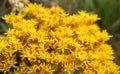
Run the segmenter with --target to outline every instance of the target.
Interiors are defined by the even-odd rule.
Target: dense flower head
[[[21,13],[17,14],[13,12],[8,15],[6,15],[2,18],[8,23],[14,27],[12,29],[8,29],[6,33],[5,32],[5,36],[0,39],[0,71],[5,73],[26,74],[60,74],[58,73],[65,74],[74,74],[77,72],[83,74],[119,74],[119,66],[118,66],[112,61],[114,60],[112,47],[108,44],[105,42],[108,41],[111,36],[108,34],[106,30],[101,30],[97,24],[95,22],[101,18],[98,18],[96,14],[91,14],[84,11],[79,11],[78,14],[68,15],[64,10],[59,7],[55,7],[47,8],[43,7],[40,3],[39,5],[30,3],[23,13]]]

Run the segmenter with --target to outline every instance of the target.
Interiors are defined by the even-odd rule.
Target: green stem
[[[7,2],[7,0],[4,0],[4,1],[1,7],[0,8],[0,12],[4,9],[5,5]]]

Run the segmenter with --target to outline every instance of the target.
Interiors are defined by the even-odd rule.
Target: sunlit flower
[[[119,74],[119,66],[116,65],[113,61],[114,59],[112,47],[106,43],[110,38],[111,37],[107,32],[106,30],[101,30],[97,24],[95,22],[101,18],[98,18],[96,14],[91,14],[84,11],[79,11],[78,14],[68,15],[64,10],[59,7],[46,8],[42,6],[42,4],[36,5],[38,4],[35,4],[29,3],[25,10],[21,13],[17,14],[13,12],[8,15],[5,15],[3,18],[6,22],[7,23],[13,26],[13,28],[7,30],[7,31],[4,35],[0,40],[0,72],[8,73],[21,74],[59,74],[57,73],[66,74],[71,74],[76,72],[77,71],[81,74]]]

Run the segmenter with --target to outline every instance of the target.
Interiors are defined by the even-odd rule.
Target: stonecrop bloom
[[[98,18],[96,14],[94,14],[86,13],[85,11],[81,11],[76,14],[71,15],[67,14],[64,10],[59,7],[55,7],[47,8],[41,6],[43,5],[39,4],[39,5],[30,3],[26,9],[21,13],[17,14],[13,12],[8,15],[5,15],[3,18],[6,22],[7,23],[13,26],[13,28],[8,30],[0,40],[0,72],[6,73],[9,74],[74,74],[78,73],[83,74],[119,74],[119,66],[118,66],[112,61],[114,60],[112,47],[108,44],[105,42],[108,41],[111,36],[108,34],[106,30],[101,30],[97,24],[95,22],[101,18]]]

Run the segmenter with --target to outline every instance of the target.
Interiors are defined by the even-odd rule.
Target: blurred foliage
[[[5,33],[5,31],[8,27],[8,25],[6,25],[6,24],[2,18],[5,14],[9,13],[11,7],[8,6],[8,4],[7,0],[1,0],[0,3],[0,33],[1,35],[4,31]]]
[[[111,33],[114,33],[118,31],[120,28],[119,29],[120,25],[120,0],[83,0],[85,1],[85,5],[84,9],[85,9],[89,11],[94,11],[92,12],[98,13],[98,15],[102,18],[99,22],[99,23],[102,29],[103,28],[109,29],[107,30]]]

